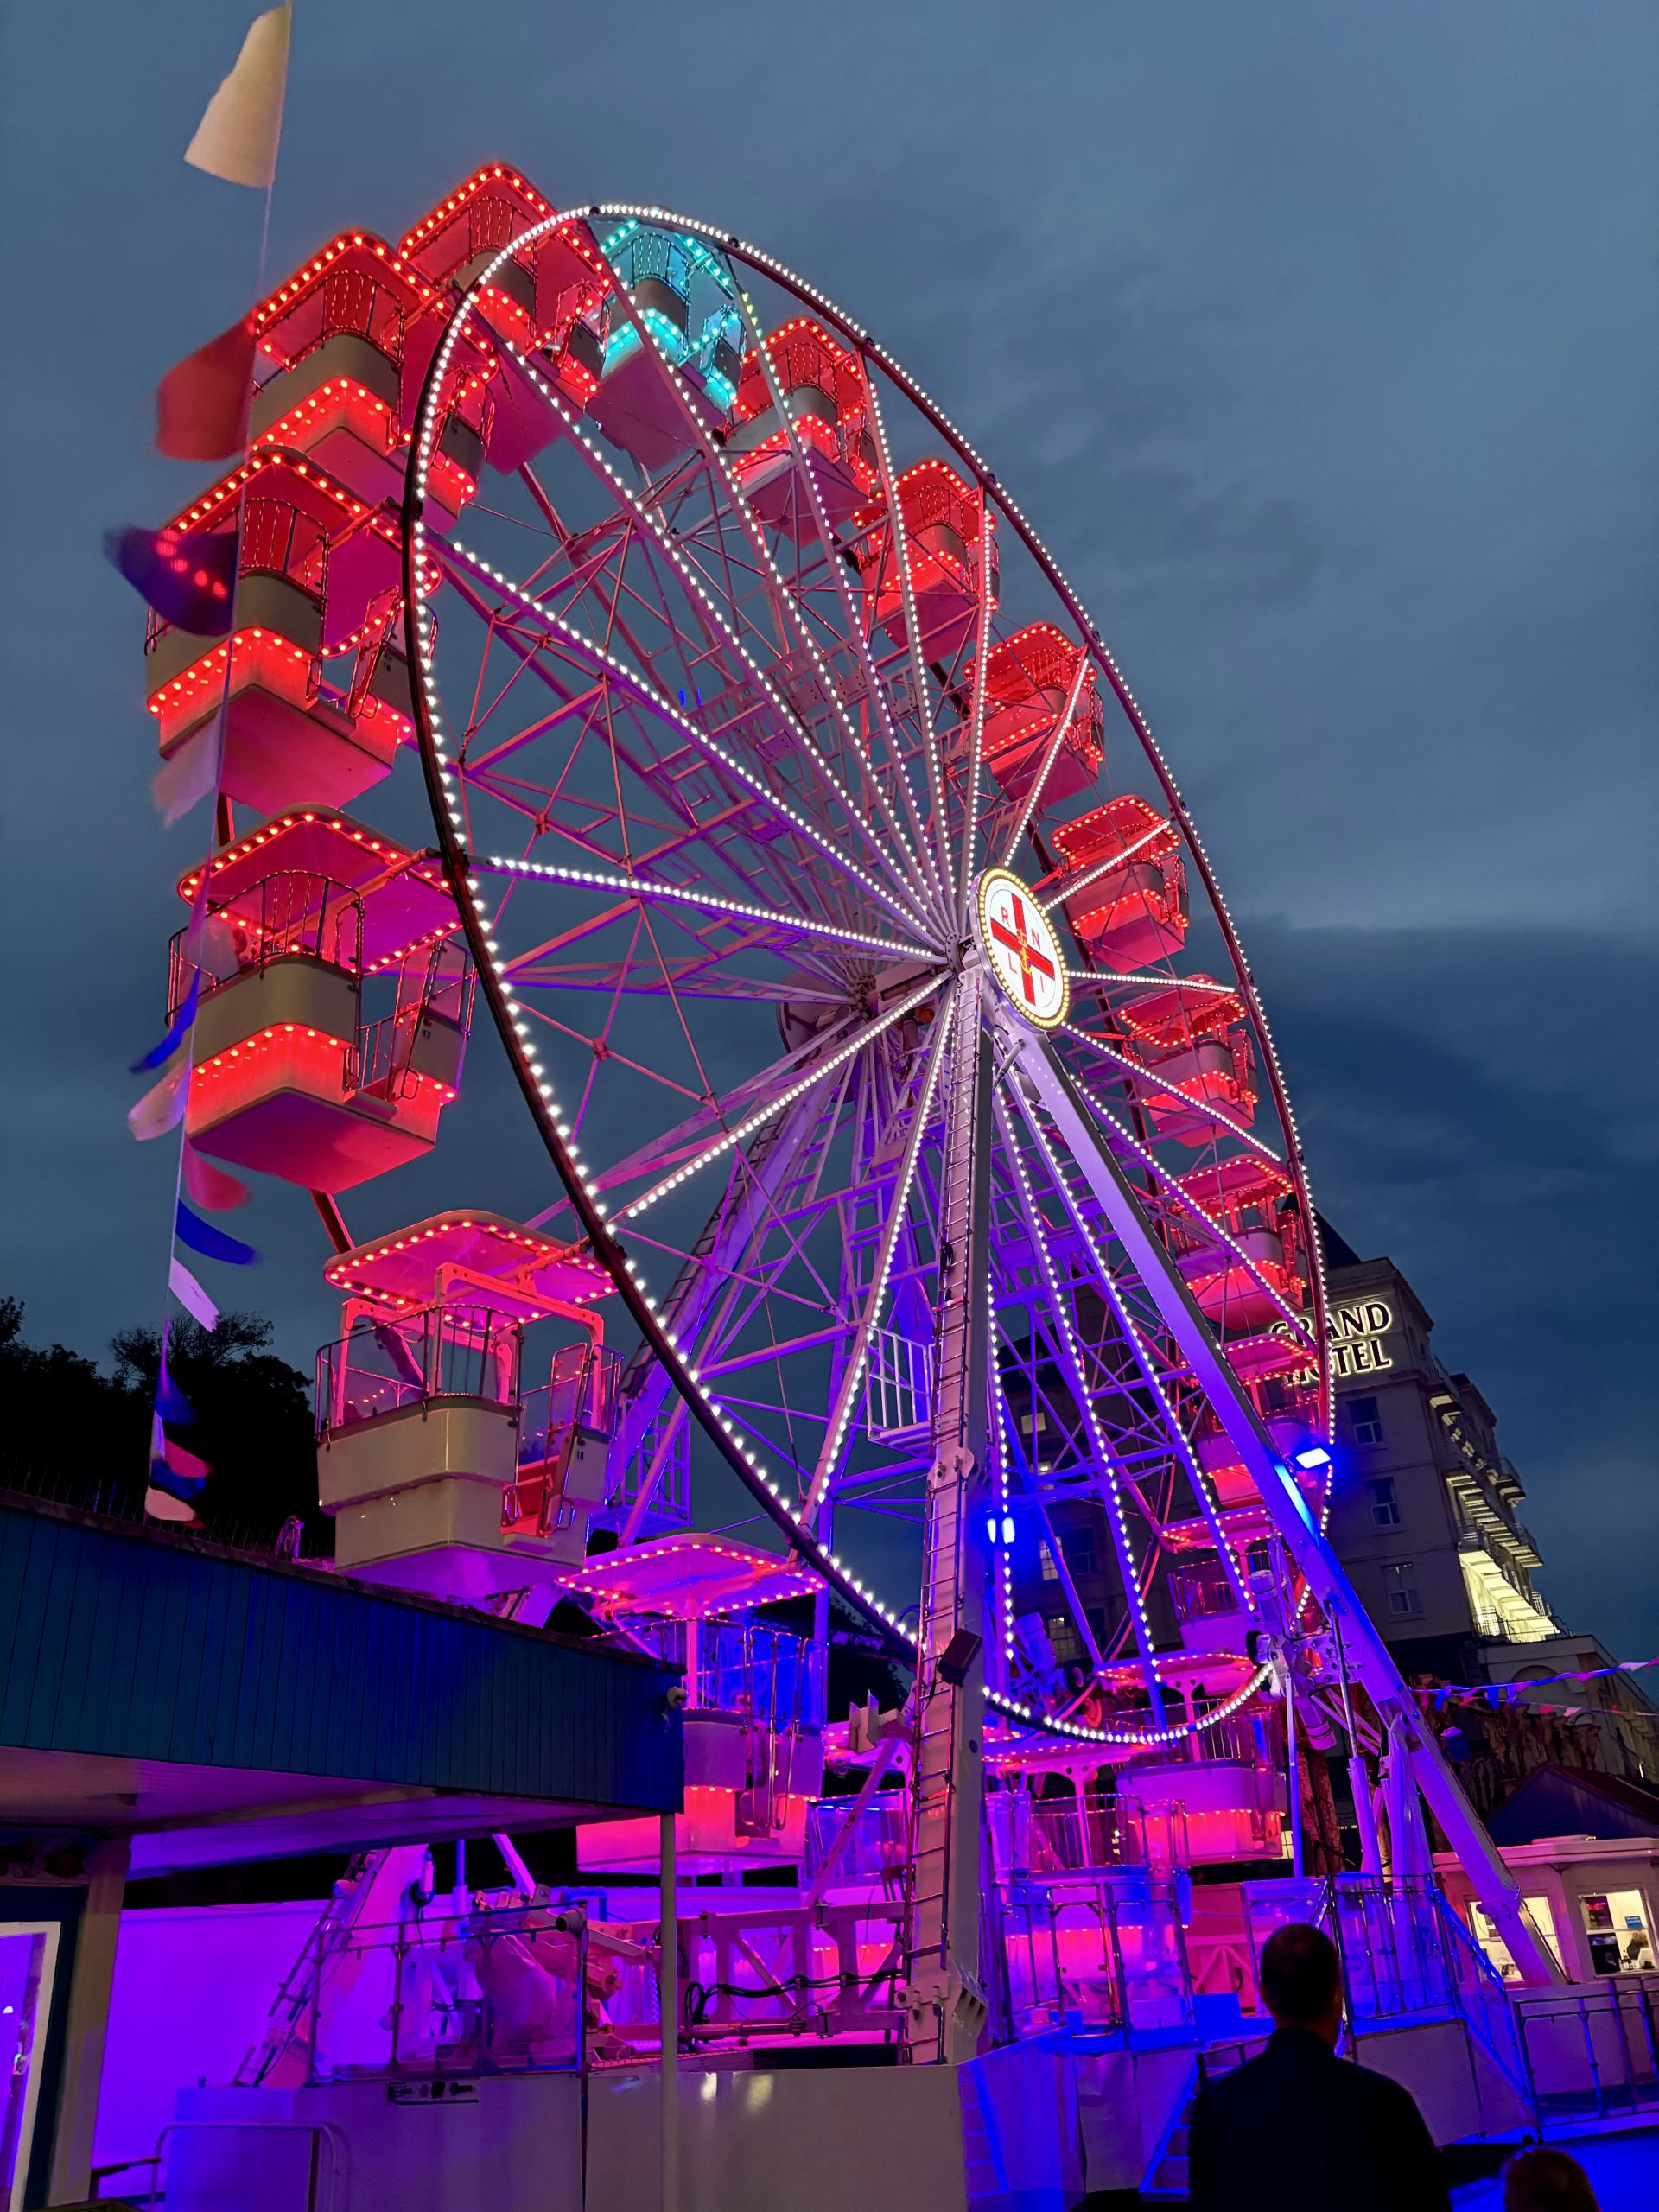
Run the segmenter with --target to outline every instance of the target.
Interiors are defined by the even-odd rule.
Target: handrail
[[[360,982],[362,971],[363,903],[357,889],[315,872],[289,869],[275,872],[207,908],[204,925],[192,925],[175,931],[169,943],[168,1013],[171,1019],[186,1001],[193,977],[199,976],[201,997],[284,957],[308,958]],[[189,941],[194,931],[199,942],[209,938],[225,947],[226,957],[211,969],[189,958]]]
[[[1441,1941],[1448,1957],[1449,1980],[1466,2029],[1476,2037],[1535,2123],[1538,2101],[1524,2038],[1511,2005],[1510,1992],[1473,1936],[1436,1885],[1433,1893]],[[1494,2002],[1500,2008],[1511,2048],[1507,2058],[1487,2026],[1484,2013]],[[1465,1983],[1457,1969],[1460,1967],[1470,1985],[1487,2001],[1478,2018],[1464,1995]]]
[[[429,1308],[391,1320],[366,1324],[320,1348],[316,1363],[315,1429],[319,1439],[385,1414],[403,1411],[437,1398],[467,1398],[517,1413],[520,1325],[516,1318],[473,1309]]]

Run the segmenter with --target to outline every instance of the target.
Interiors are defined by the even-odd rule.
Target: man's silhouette
[[[1276,2025],[1264,2053],[1204,2088],[1196,2103],[1190,2130],[1192,2202],[1198,2212],[1450,2212],[1450,2200],[1432,2139],[1410,2094],[1394,2081],[1335,2056],[1343,2012],[1340,1963],[1331,1939],[1309,1924],[1295,1923],[1276,1930],[1263,1948],[1260,1965],[1261,1995]]]

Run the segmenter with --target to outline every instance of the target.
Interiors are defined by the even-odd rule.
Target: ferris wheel
[[[917,2050],[971,2050],[987,1771],[1116,1770],[1131,1805],[1173,1815],[1198,1860],[1276,1856],[1299,1668],[1313,1728],[1344,1727],[1358,1810],[1370,1800],[1357,1731],[1389,1751],[1390,1839],[1421,1838],[1411,1777],[1522,1955],[1518,1899],[1325,1539],[1332,1406],[1319,1243],[1288,1100],[1253,982],[1188,810],[1105,641],[998,478],[892,356],[830,301],[762,251],[690,217],[630,204],[555,210],[512,170],[480,169],[397,244],[344,232],[257,308],[253,439],[243,461],[175,520],[238,536],[232,638],[150,623],[147,691],[164,761],[219,731],[218,846],[180,881],[193,921],[174,939],[168,1015],[191,1030],[184,1132],[194,1150],[309,1189],[330,1234],[341,1333],[318,1355],[319,1491],[344,1569],[493,1607],[560,1592],[699,1677],[696,1623],[741,1618],[744,1677],[719,1711],[766,1741],[728,1775],[723,1725],[702,1732],[721,1865],[752,1844],[797,1862],[823,1756],[822,1671],[833,1592],[908,1669],[905,1980]],[[553,1174],[531,1220],[453,1211],[354,1244],[335,1199],[434,1147],[479,1006],[496,1028]],[[337,810],[388,779],[410,741],[419,752],[437,851]],[[811,1598],[786,1698],[770,1605]],[[731,1541],[764,1517],[771,1547]]]
[[[623,205],[543,217],[486,256],[431,357],[404,505],[408,652],[435,812],[493,1014],[565,1187],[537,1226],[593,1249],[640,1332],[621,1384],[615,1463],[642,1467],[621,1541],[655,1526],[682,1431],[695,1426],[795,1547],[883,1626],[983,1641],[988,1686],[1009,1710],[1131,1746],[1216,1726],[1262,1679],[1249,1654],[1253,1566],[1273,1532],[1259,1461],[1270,1450],[1313,1521],[1324,1508],[1329,1402],[1318,1241],[1285,1090],[1250,976],[1191,820],[1135,702],[1073,592],[990,470],[887,353],[830,302],[766,256],[687,217]],[[493,380],[493,474],[458,523],[442,473],[457,390]],[[1115,1583],[1104,1605],[1080,1601],[1051,1516],[1083,1501],[1103,1516]],[[908,1524],[927,1563],[918,1622],[867,1586],[858,1568]],[[1031,1540],[1070,1602],[1063,1637],[1015,1610],[1011,1549]],[[983,1567],[996,1592],[988,1623],[971,1618]]]

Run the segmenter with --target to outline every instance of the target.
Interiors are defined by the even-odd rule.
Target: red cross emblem
[[[1010,890],[1009,903],[1012,927],[993,917],[988,925],[991,939],[1018,959],[1024,996],[1027,1005],[1034,1006],[1037,1001],[1033,982],[1033,971],[1052,981],[1057,976],[1054,963],[1027,934],[1027,918],[1024,902],[1018,893]]]

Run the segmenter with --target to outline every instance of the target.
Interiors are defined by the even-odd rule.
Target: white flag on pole
[[[151,780],[152,793],[164,827],[169,828],[214,790],[218,774],[219,755],[217,721],[210,721],[188,738],[165,762]]]
[[[170,1263],[169,1281],[172,1292],[184,1307],[204,1329],[211,1332],[216,1329],[219,1314],[211,1298],[188,1268],[175,1255]]]
[[[178,1126],[186,1113],[190,1071],[188,1050],[181,1050],[175,1063],[164,1071],[158,1082],[129,1110],[127,1120],[133,1136],[139,1141],[156,1141]]]
[[[292,9],[285,3],[258,16],[250,26],[234,67],[212,98],[184,157],[188,163],[234,184],[269,190],[274,180],[283,106]]]

